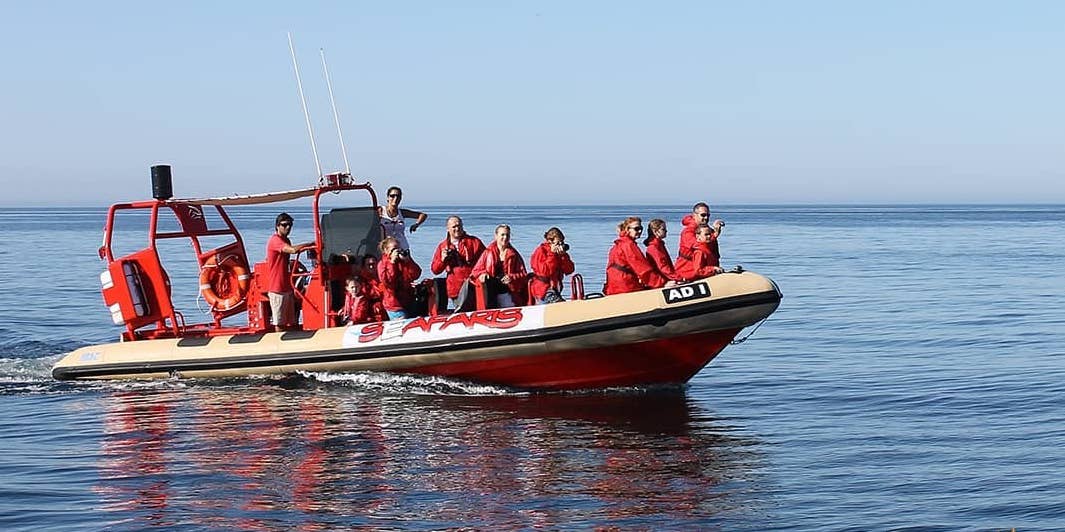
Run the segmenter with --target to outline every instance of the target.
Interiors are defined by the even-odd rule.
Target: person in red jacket
[[[705,223],[697,225],[696,232],[696,241],[689,251],[690,259],[686,257],[678,257],[676,268],[677,273],[686,279],[695,279],[712,276],[722,272],[719,262],[719,258],[710,245],[714,237],[714,229]]]
[[[363,282],[359,276],[352,276],[347,279],[345,283],[346,296],[344,305],[339,314],[341,320],[341,324],[354,324],[367,323],[373,321],[373,302],[369,292],[373,288]]]
[[[510,244],[511,229],[509,225],[503,224],[496,227],[494,241],[488,245],[471,272],[471,278],[483,284],[492,279],[497,280],[497,307],[502,308],[516,306],[523,306],[527,304],[528,276],[523,259],[516,249]]]
[[[643,231],[642,220],[637,217],[628,217],[617,226],[619,235],[609,253],[604,290],[605,295],[618,294],[637,291],[649,288],[655,288],[674,285],[675,281],[669,281],[656,271],[639,248],[636,240]]]
[[[680,235],[680,241],[678,251],[678,258],[685,257],[691,261],[689,251],[695,243],[695,228],[700,224],[709,224],[710,210],[707,204],[703,202],[699,202],[694,205],[691,214],[685,216],[682,220],[682,224],[683,228]],[[711,246],[717,253],[717,238],[720,234],[725,224],[721,219],[715,219],[711,227],[715,230],[714,240]]]
[[[666,248],[664,240],[667,234],[666,221],[659,219],[653,219],[647,223],[648,235],[644,242],[646,249],[646,256],[648,260],[658,273],[667,279],[683,283],[683,279],[676,273],[673,262]]]
[[[574,272],[575,266],[568,253],[569,246],[565,242],[565,236],[559,228],[551,227],[544,235],[545,241],[536,248],[531,257],[531,266],[533,274],[529,287],[530,295],[535,303],[553,302],[561,300],[562,284],[563,277]],[[549,290],[554,292],[548,297]]]
[[[462,285],[470,276],[473,267],[485,249],[483,242],[478,238],[465,232],[461,218],[457,216],[452,216],[447,219],[447,237],[438,245],[431,264],[431,270],[434,275],[438,275],[446,271],[446,284],[448,297],[454,305]]]
[[[382,302],[390,320],[411,317],[408,310],[414,302],[414,291],[413,284],[422,273],[420,266],[413,260],[408,251],[401,250],[396,239],[392,237],[387,237],[380,242],[381,258],[377,267],[379,279],[383,297]]]
[[[365,289],[365,296],[370,300],[371,316],[371,321],[387,321],[388,317],[387,313],[382,303],[383,294],[380,288],[380,283],[377,268],[378,258],[374,255],[369,253],[361,257],[361,267],[357,273],[361,280]]]

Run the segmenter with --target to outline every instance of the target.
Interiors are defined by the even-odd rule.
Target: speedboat
[[[724,349],[744,328],[756,325],[774,312],[783,296],[775,283],[766,277],[739,269],[675,286],[607,296],[585,292],[580,274],[572,275],[569,300],[546,305],[494,308],[487,286],[475,284],[456,310],[449,310],[441,278],[423,281],[423,315],[401,320],[342,325],[339,312],[344,302],[343,282],[360,268],[351,258],[374,252],[381,238],[376,195],[369,182],[358,182],[348,173],[325,174],[315,187],[282,192],[213,198],[173,199],[170,166],[152,166],[153,199],[110,206],[99,253],[107,268],[101,275],[102,295],[115,324],[125,327],[118,342],[83,347],[66,355],[52,369],[56,380],[210,378],[291,374],[301,372],[382,372],[442,377],[530,390],[572,390],[686,383]],[[265,262],[249,263],[242,237],[224,207],[293,201],[310,197],[315,241],[313,248],[294,254],[290,268],[303,321],[292,329],[278,330],[270,324]],[[200,271],[200,292],[210,307],[210,321],[189,324],[173,303],[170,279],[160,260],[158,243],[165,239],[189,240]],[[130,211],[149,214],[147,247],[119,256],[113,243],[117,215]],[[323,213],[322,199],[339,193],[368,195],[364,206],[335,208]]]

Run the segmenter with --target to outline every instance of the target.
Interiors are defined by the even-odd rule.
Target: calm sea
[[[727,224],[722,241],[723,262],[763,273],[778,282],[785,296],[779,310],[745,343],[730,347],[683,388],[579,394],[525,394],[463,383],[372,374],[313,374],[295,378],[86,384],[52,382],[48,369],[65,351],[118,337],[98,291],[103,208],[0,209],[5,244],[0,251],[0,530],[167,529],[331,530],[550,529],[747,530],[784,529],[1052,530],[1065,528],[1065,206],[724,206],[714,210]],[[411,237],[416,259],[425,267],[448,214],[461,213],[470,232],[487,239],[500,221],[512,224],[516,247],[527,257],[548,226],[562,227],[590,290],[602,285],[606,252],[618,221],[629,213],[670,222],[672,250],[686,206],[534,207],[427,209],[431,221]],[[199,314],[190,247],[174,241],[167,251],[178,305],[191,322]],[[253,259],[259,259],[276,211],[249,208],[235,213]],[[309,215],[295,206],[294,240],[308,238]]]

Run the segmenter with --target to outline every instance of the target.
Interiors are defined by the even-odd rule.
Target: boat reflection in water
[[[219,385],[115,393],[111,398],[100,462],[99,496],[109,522],[135,528],[186,526],[274,530],[349,527],[421,528],[638,527],[667,524],[682,527],[741,521],[753,512],[765,519],[764,509],[748,507],[752,492],[761,490],[756,440],[736,435],[739,430],[709,418],[679,390],[588,395],[504,395],[482,396],[398,393],[303,380],[295,385]]]

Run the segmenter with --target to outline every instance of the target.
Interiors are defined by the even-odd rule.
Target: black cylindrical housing
[[[160,200],[167,200],[173,197],[171,167],[168,165],[156,165],[151,167],[152,193],[154,198]]]

